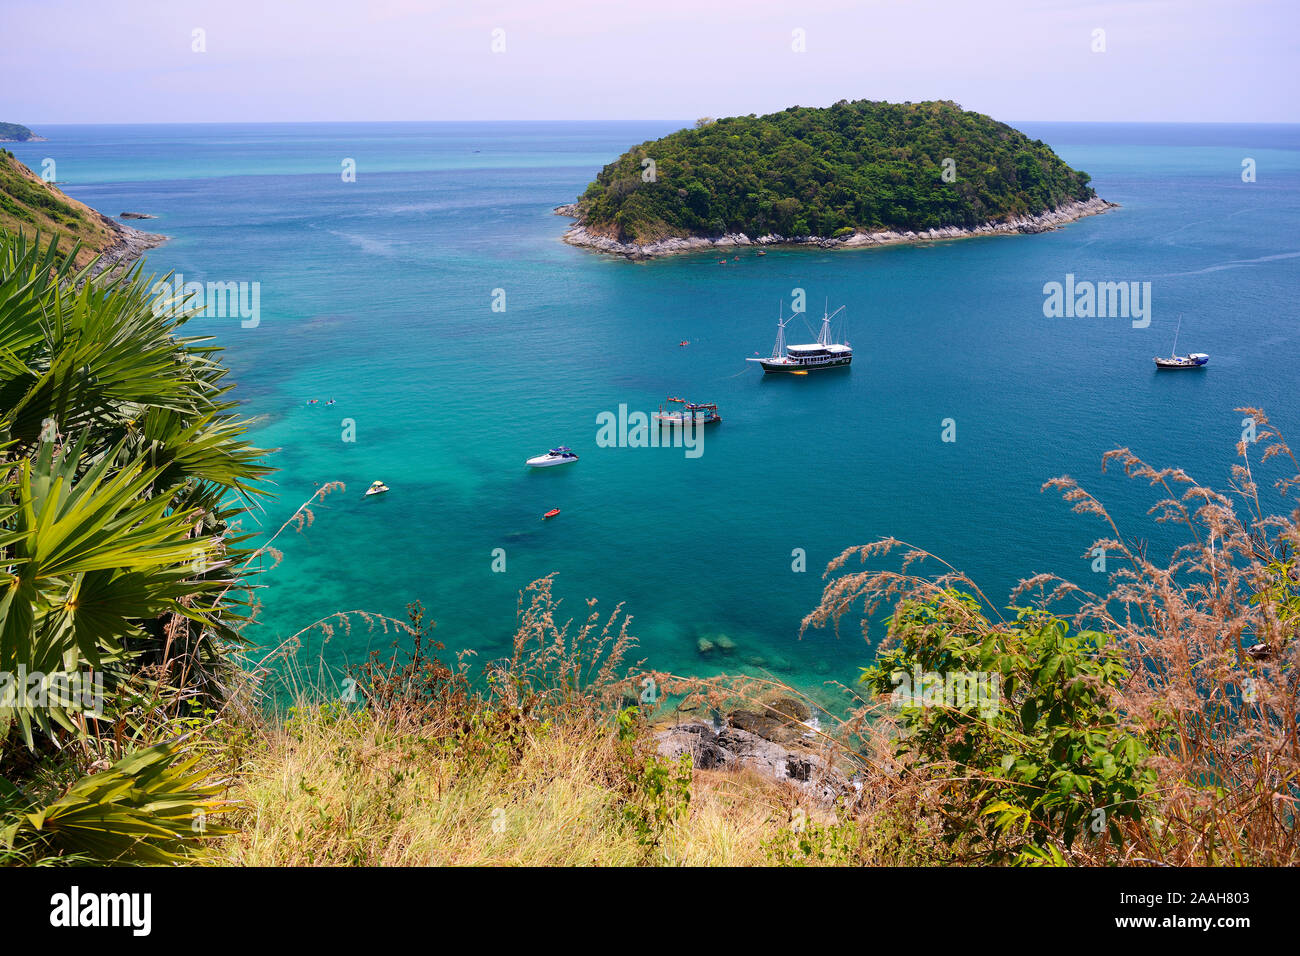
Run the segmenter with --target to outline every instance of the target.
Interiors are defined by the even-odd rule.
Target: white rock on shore
[[[717,247],[722,248],[755,245],[813,245],[823,248],[855,248],[903,243],[948,240],[983,235],[1008,234],[1030,234],[1051,231],[1075,220],[1117,208],[1118,204],[1095,197],[1085,201],[1075,201],[1035,216],[1025,216],[1002,222],[989,222],[973,228],[950,226],[915,232],[884,231],[872,233],[858,232],[840,239],[813,236],[791,237],[769,234],[752,239],[743,233],[730,234],[715,238],[699,237],[673,237],[645,244],[625,243],[588,231],[580,220],[563,234],[563,240],[570,244],[637,259],[650,258]],[[555,214],[573,218],[578,216],[577,202],[556,207]]]

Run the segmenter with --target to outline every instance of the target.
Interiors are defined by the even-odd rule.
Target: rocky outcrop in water
[[[92,277],[118,268],[127,268],[143,255],[146,251],[164,243],[169,237],[164,235],[145,232],[116,223],[104,216],[102,220],[114,230],[114,239],[101,253],[98,261],[91,271]]]

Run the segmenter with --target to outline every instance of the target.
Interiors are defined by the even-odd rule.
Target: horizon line
[[[479,119],[388,119],[381,120],[359,119],[324,120],[196,120],[181,122],[162,121],[62,122],[38,121],[32,125],[19,123],[34,132],[36,126],[52,127],[65,126],[186,126],[209,125],[307,125],[459,123],[466,124],[511,123],[532,124],[555,123],[672,123],[677,122],[694,123],[695,119],[660,117],[629,118]],[[1053,123],[1083,125],[1202,126],[1300,126],[1300,119],[1291,121],[1237,120],[1230,121],[1218,120],[1189,121],[1179,120],[1067,120],[1036,118],[1021,118],[1012,120],[997,120],[1012,125],[1018,123]],[[774,114],[738,114],[716,119],[726,119]]]

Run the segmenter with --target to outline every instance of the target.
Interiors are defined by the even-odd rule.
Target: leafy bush
[[[65,255],[0,231],[0,449],[5,457],[0,495],[0,673],[16,685],[25,674],[78,680],[89,693],[33,699],[19,689],[0,702],[0,783],[21,823],[7,829],[9,845],[29,830],[49,852],[95,859],[164,860],[196,836],[173,815],[210,797],[192,771],[194,756],[167,742],[190,717],[209,723],[213,707],[222,706],[239,671],[224,649],[238,644],[247,609],[243,568],[250,555],[231,525],[259,489],[264,452],[246,443],[214,348],[203,340],[179,335],[188,315],[157,314],[150,283],[137,268],[113,278],[75,267],[77,249]],[[44,810],[23,794],[23,781],[48,770],[54,760],[61,796]],[[80,764],[55,761],[73,740],[84,757]]]
[[[16,863],[34,862],[46,856],[63,855],[69,860],[88,862],[166,864],[180,862],[190,853],[195,836],[217,836],[228,832],[209,820],[227,808],[219,798],[222,787],[209,781],[207,772],[195,769],[199,756],[183,758],[176,744],[169,742],[132,753],[107,769],[79,779],[63,794],[43,807],[35,807],[20,789],[0,778],[0,860]]]
[[[987,674],[991,699],[950,693],[952,699],[934,700],[933,689],[912,687],[901,699],[901,735],[896,754],[907,761],[911,772],[961,780],[946,791],[944,803],[945,839],[969,858],[1033,860],[1056,837],[1068,848],[1080,834],[1105,832],[1117,843],[1124,842],[1117,819],[1139,817],[1141,801],[1154,787],[1148,742],[1132,732],[1117,707],[1116,692],[1129,676],[1123,654],[1105,634],[1085,631],[1071,635],[1067,622],[1034,609],[1019,609],[1015,620],[995,625],[986,620],[973,597],[950,589],[927,600],[904,600],[895,610],[888,637],[899,644],[881,653],[875,665],[865,669],[860,680],[879,694],[897,695],[896,686],[916,674],[931,674],[948,687],[964,677]]]

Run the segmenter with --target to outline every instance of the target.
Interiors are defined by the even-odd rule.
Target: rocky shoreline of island
[[[919,231],[901,231],[857,232],[841,238],[810,236],[787,237],[772,233],[752,238],[742,232],[715,237],[672,237],[645,244],[622,242],[608,236],[588,231],[582,220],[577,202],[555,207],[554,214],[578,220],[561,237],[566,243],[632,259],[642,259],[721,248],[782,246],[833,249],[865,248],[906,243],[932,242],[990,235],[1032,234],[1052,231],[1076,220],[1118,208],[1119,204],[1095,197],[1065,204],[1037,215],[1016,217],[1002,221],[991,221],[975,227],[948,226]]]
[[[119,223],[93,209],[101,221],[113,234],[114,238],[99,254],[98,258],[91,270],[92,277],[116,269],[129,267],[142,257],[144,253],[166,242],[170,237],[165,235],[146,232]]]

